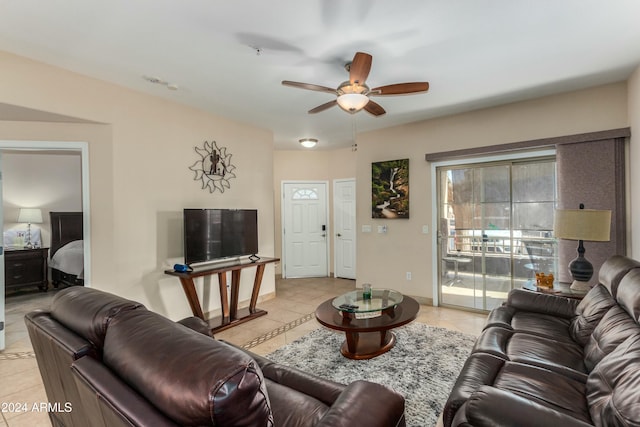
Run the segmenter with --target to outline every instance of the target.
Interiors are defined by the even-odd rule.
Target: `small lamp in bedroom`
[[[604,242],[610,240],[611,210],[598,210],[584,209],[584,205],[580,203],[580,209],[559,209],[555,211],[554,226],[554,234],[556,238],[580,241],[579,242],[577,251],[579,255],[569,265],[569,267],[573,281],[570,289],[579,290],[589,290],[590,286],[586,283],[590,280],[593,274],[593,265],[584,257],[585,251],[583,241],[595,241]]]
[[[20,208],[17,222],[22,223],[26,223],[28,224],[26,241],[25,248],[32,248],[34,247],[31,241],[31,224],[38,224],[43,222],[41,209],[37,208]]]

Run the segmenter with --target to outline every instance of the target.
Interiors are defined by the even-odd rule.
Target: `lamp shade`
[[[17,222],[21,223],[36,224],[43,222],[41,209],[37,208],[20,208]]]
[[[555,210],[554,223],[554,234],[556,238],[572,240],[597,241],[610,241],[611,210],[572,209]]]

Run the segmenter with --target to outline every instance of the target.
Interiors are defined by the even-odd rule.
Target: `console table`
[[[213,333],[218,332],[267,314],[267,311],[255,308],[266,264],[278,262],[280,258],[267,258],[263,257],[255,261],[245,260],[199,267],[187,272],[179,272],[172,270],[166,270],[165,274],[178,277],[180,281],[194,316],[198,317],[208,322]],[[220,293],[222,315],[209,319],[205,318],[195,287],[194,278],[217,274]],[[248,308],[238,309],[238,302],[241,270],[251,267],[256,267],[255,275],[250,303]],[[232,271],[230,302],[227,293],[227,278],[226,273]]]

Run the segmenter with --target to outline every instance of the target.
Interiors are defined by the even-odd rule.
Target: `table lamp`
[[[593,275],[593,265],[584,257],[585,251],[583,241],[598,241],[602,242],[610,240],[611,210],[598,210],[584,209],[584,204],[580,204],[580,209],[559,209],[555,211],[554,222],[554,234],[556,238],[579,241],[577,252],[579,256],[568,265],[573,279],[571,289],[576,290],[590,290],[588,282]]]
[[[25,244],[25,248],[33,248],[33,245],[31,241],[31,224],[38,224],[43,222],[41,209],[37,208],[20,208],[18,217],[17,222],[22,223],[28,223],[27,236]]]

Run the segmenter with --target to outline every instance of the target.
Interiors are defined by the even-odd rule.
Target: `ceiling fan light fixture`
[[[318,142],[318,140],[313,138],[302,138],[304,139],[300,139],[299,142],[303,147],[308,148],[313,148]]]
[[[337,102],[340,107],[344,110],[350,113],[355,113],[361,110],[366,106],[370,99],[366,95],[355,93],[346,93],[337,97]]]

